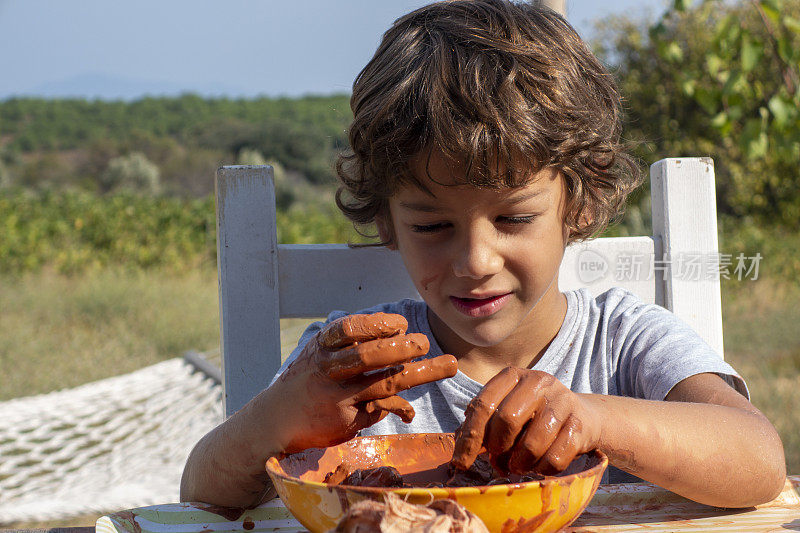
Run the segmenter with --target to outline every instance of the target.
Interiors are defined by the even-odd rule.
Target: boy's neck
[[[443,351],[454,355],[458,360],[459,370],[472,379],[484,384],[504,368],[510,366],[522,368],[531,368],[543,355],[560,330],[566,315],[567,300],[564,294],[554,286],[532,310],[521,327],[514,333],[498,344],[486,347],[473,345],[464,341],[445,326],[436,315],[429,311],[429,319],[431,326],[440,332],[436,334],[436,339]],[[440,327],[434,327],[437,322]]]

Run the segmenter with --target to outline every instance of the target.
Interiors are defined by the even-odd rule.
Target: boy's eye
[[[411,225],[411,231],[419,233],[433,233],[444,229],[449,225],[446,223],[434,223],[436,224],[415,225]]]
[[[513,224],[525,224],[532,223],[536,217],[536,215],[530,215],[526,216],[502,216],[498,217],[498,221],[502,223]]]

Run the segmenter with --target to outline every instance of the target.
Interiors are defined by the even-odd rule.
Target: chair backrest
[[[231,415],[267,385],[280,366],[280,318],[326,316],[332,309],[354,311],[383,302],[419,297],[404,268],[399,255],[384,248],[349,248],[346,244],[284,245],[277,243],[273,173],[270,166],[229,166],[218,169],[216,178],[217,239],[222,360],[225,416]],[[650,169],[653,236],[602,238],[568,246],[561,268],[558,285],[563,290],[585,287],[595,296],[613,286],[622,286],[639,296],[643,301],[658,304],[672,311],[690,325],[722,356],[723,352],[720,285],[717,273],[718,253],[713,161],[705,157],[658,160]]]

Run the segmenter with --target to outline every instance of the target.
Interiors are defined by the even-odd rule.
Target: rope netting
[[[14,522],[41,521],[178,501],[180,478],[185,461],[194,444],[207,432],[222,420],[221,385],[180,357],[127,374],[91,383],[72,389],[12,400],[0,403],[0,525]]]

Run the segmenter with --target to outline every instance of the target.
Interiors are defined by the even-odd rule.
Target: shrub
[[[141,152],[135,152],[115,158],[110,161],[106,170],[100,177],[100,185],[102,190],[106,192],[118,192],[123,191],[147,194],[158,194],[161,188],[160,183],[160,172],[158,166],[153,163]]]

